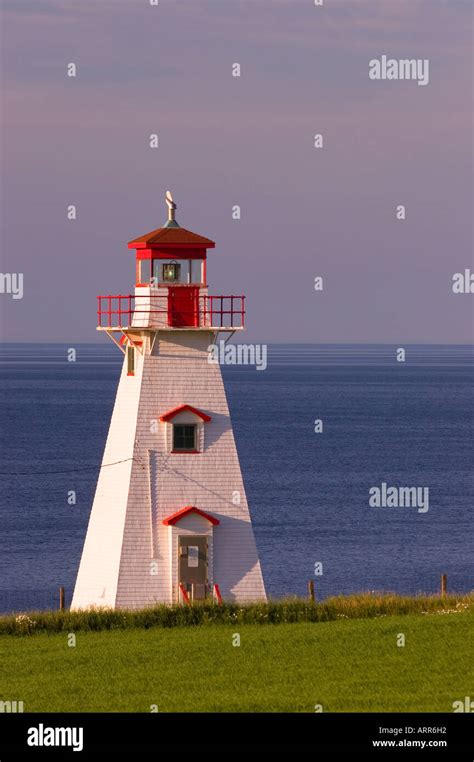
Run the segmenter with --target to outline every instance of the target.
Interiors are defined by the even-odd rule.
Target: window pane
[[[143,284],[149,284],[150,280],[151,260],[139,260],[139,264],[138,283]]]
[[[154,259],[153,262],[153,277],[155,284],[156,284],[161,281],[161,270],[162,264],[161,260]]]
[[[191,260],[191,282],[194,284],[202,284],[202,260]]]
[[[175,424],[173,427],[173,450],[196,450],[196,425],[189,425]]]

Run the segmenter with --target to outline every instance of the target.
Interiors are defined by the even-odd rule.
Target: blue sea
[[[474,487],[472,473],[474,355],[472,346],[407,345],[405,363],[397,362],[395,345],[337,345],[281,344],[268,347],[268,368],[262,372],[248,366],[222,368],[267,591],[273,597],[306,594],[308,580],[314,578],[317,598],[368,590],[409,593],[438,591],[441,573],[448,574],[448,590],[462,592],[474,589],[473,546]],[[0,428],[1,434],[0,499],[0,611],[56,606],[58,587],[64,586],[69,601],[76,576],[121,367],[121,352],[105,343],[75,345],[77,362],[67,362],[67,344],[3,344],[0,349]],[[429,510],[423,514],[415,508],[370,508],[369,489],[384,482],[391,487],[429,487]],[[323,420],[323,433],[313,431],[316,418]],[[68,504],[68,491],[76,491],[77,504]],[[322,574],[315,575],[315,564],[322,564]]]

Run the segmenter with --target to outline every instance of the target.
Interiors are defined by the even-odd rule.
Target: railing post
[[[65,589],[62,585],[59,589],[59,608],[61,611],[65,609]]]
[[[101,296],[99,296],[97,297],[98,303],[98,308],[97,312],[98,318],[98,326],[101,327]]]
[[[243,294],[241,297],[241,311],[242,327],[246,326],[245,325],[245,297]]]

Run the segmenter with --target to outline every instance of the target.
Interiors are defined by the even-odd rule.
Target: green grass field
[[[472,694],[472,638],[474,614],[468,610],[455,613],[406,614],[373,618],[271,625],[251,624],[137,628],[94,632],[76,632],[76,647],[68,647],[68,632],[42,633],[24,637],[0,635],[0,700],[23,700],[25,711],[119,711],[148,712],[153,704],[161,712],[246,711],[313,712],[317,703],[326,712],[357,711],[452,711],[452,702]],[[405,634],[405,647],[397,647],[397,636]],[[240,634],[240,646],[233,646],[233,634]]]

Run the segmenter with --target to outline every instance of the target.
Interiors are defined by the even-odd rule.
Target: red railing
[[[245,319],[245,296],[230,295],[226,296],[205,295],[195,296],[182,290],[176,295],[98,295],[98,328],[109,329],[113,328],[120,329],[134,327],[215,328],[230,329],[243,328]]]

